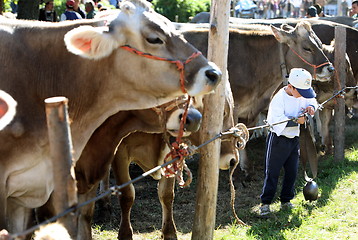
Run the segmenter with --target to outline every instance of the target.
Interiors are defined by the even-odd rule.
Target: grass
[[[346,124],[346,135],[345,144],[346,148],[344,161],[336,163],[332,156],[325,156],[320,159],[319,164],[317,183],[320,189],[318,201],[306,202],[302,193],[302,189],[305,183],[302,172],[299,176],[296,186],[297,195],[292,202],[296,207],[291,210],[280,210],[280,205],[278,201],[272,205],[273,214],[266,218],[260,217],[258,213],[259,203],[259,195],[261,191],[263,174],[262,165],[262,152],[264,141],[260,139],[256,141],[250,141],[248,146],[249,154],[256,159],[255,166],[256,175],[251,182],[244,186],[239,183],[236,184],[236,192],[235,207],[238,217],[245,222],[247,226],[237,225],[231,211],[230,203],[230,195],[227,172],[220,171],[219,183],[217,213],[216,221],[217,225],[213,235],[215,240],[255,239],[266,240],[303,239],[318,240],[335,239],[339,240],[348,239],[358,239],[358,129],[358,120],[348,120]],[[144,239],[153,240],[160,239],[161,217],[161,210],[156,195],[156,181],[149,180],[136,184],[136,202],[133,208],[132,224],[135,232],[134,239],[140,240]],[[193,182],[189,189],[177,189],[174,209],[176,222],[178,230],[178,239],[191,239],[191,230],[195,208],[196,172],[195,162],[188,165],[193,173]],[[93,228],[94,238],[99,240],[108,239],[116,239],[118,219],[110,223],[99,223]],[[115,214],[117,219],[119,214],[117,209]]]
[[[320,188],[320,198],[314,202],[306,202],[300,190],[293,202],[296,206],[293,210],[280,211],[278,202],[273,205],[274,213],[268,218],[261,219],[257,217],[257,209],[253,209],[249,214],[252,219],[256,218],[249,226],[243,227],[233,224],[229,227],[225,229],[216,229],[214,239],[263,239],[267,240],[280,239],[323,239],[358,239],[358,218],[357,214],[358,210],[358,192],[357,188],[358,180],[357,168],[358,170],[357,150],[353,150],[348,153],[345,161],[341,163],[334,163],[332,158],[326,160],[319,166],[326,174],[320,174],[317,182]],[[303,179],[302,183],[298,185],[298,190],[302,189]]]

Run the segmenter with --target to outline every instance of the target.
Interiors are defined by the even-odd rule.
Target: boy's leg
[[[285,170],[284,176],[281,193],[280,197],[280,201],[283,203],[288,202],[294,198],[295,193],[294,188],[297,175],[298,171],[299,159],[299,141],[297,136],[296,138],[292,139],[290,145],[286,146],[291,149],[291,153],[284,164],[284,172]]]
[[[261,203],[266,204],[271,204],[275,194],[277,187],[280,171],[285,161],[288,156],[289,152],[287,152],[287,137],[279,137],[274,133],[271,132],[268,137],[266,143],[265,167],[265,176],[264,183],[261,196]]]

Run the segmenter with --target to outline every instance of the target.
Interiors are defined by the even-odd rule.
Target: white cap
[[[291,85],[295,87],[302,97],[307,98],[313,98],[317,96],[311,86],[312,82],[312,77],[310,73],[306,70],[302,68],[294,68],[292,69],[291,69],[288,81]]]

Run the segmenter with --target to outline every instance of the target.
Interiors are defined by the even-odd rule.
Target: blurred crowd
[[[312,7],[316,8],[316,13],[318,17],[326,15],[324,9],[327,2],[326,0],[263,0],[240,0],[238,1],[232,1],[234,6],[233,6],[235,13],[235,17],[257,18],[261,19],[278,18],[290,18],[288,17],[296,18],[311,17],[310,12],[313,14],[314,9]],[[342,12],[341,16],[349,16],[350,10],[350,4],[348,4],[346,0],[342,0],[341,6]]]

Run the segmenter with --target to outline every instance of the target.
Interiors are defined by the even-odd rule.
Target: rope
[[[179,161],[167,166],[162,170],[162,174],[166,177],[174,177],[176,174],[179,179],[180,186],[184,186],[182,175],[182,171],[185,164],[184,162],[184,158],[189,155],[189,152],[185,146],[181,141],[184,131],[184,127],[188,111],[189,104],[190,100],[190,95],[187,101],[187,105],[186,107],[180,123],[180,129],[177,137],[175,142],[170,145],[171,151],[167,155],[164,160],[165,162],[170,156],[173,158],[179,157]],[[128,45],[125,45],[120,48],[136,54],[143,57],[156,60],[165,61],[176,64],[177,68],[180,73],[180,83],[181,89],[183,93],[187,93],[185,86],[185,75],[184,68],[185,70],[185,65],[192,61],[195,58],[201,55],[201,52],[195,52],[184,61],[155,56],[149,53],[146,53]],[[181,174],[177,175],[179,171]]]
[[[202,53],[198,51],[199,52],[194,52],[187,60],[183,61],[177,60],[161,57],[155,56],[149,53],[146,53],[139,50],[135,48],[128,45],[123,45],[125,46],[121,46],[121,48],[128,51],[136,54],[143,57],[156,60],[165,61],[176,64],[177,68],[180,72],[180,81],[181,89],[183,93],[187,93],[186,89],[185,88],[185,75],[184,71],[185,65],[192,61],[195,58],[201,55]]]
[[[186,172],[190,179],[191,174],[189,169],[186,165],[184,161],[185,157],[189,156],[190,153],[186,144],[182,143],[182,137],[184,133],[184,127],[186,122],[186,118],[188,113],[190,98],[189,96],[187,104],[180,123],[180,127],[178,135],[175,142],[168,146],[172,149],[171,150],[166,156],[164,160],[164,163],[170,156],[173,160],[173,158],[179,157],[179,160],[174,162],[174,163],[162,168],[162,175],[166,177],[166,178],[171,177],[177,176],[178,181],[180,187],[184,187],[189,185],[190,183],[189,182],[185,183],[182,176],[182,172],[184,167],[185,167]]]
[[[293,52],[304,62],[314,68],[314,77],[316,80],[316,69],[325,65],[330,64],[331,64],[327,59],[327,62],[325,62],[319,65],[315,65],[310,63],[307,61],[302,57],[294,50],[291,48],[290,48],[292,52]]]

